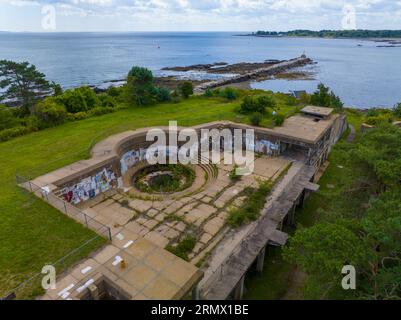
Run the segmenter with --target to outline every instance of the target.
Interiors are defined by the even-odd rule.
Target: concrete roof
[[[58,279],[56,289],[49,289],[41,299],[54,300],[66,299],[79,300],[81,295],[87,288],[89,283],[98,284],[102,277],[106,277],[110,280],[124,292],[129,300],[175,300],[183,298],[202,277],[203,273],[194,266],[143,238],[136,239],[126,230],[124,234],[125,239],[121,241],[114,239],[112,244],[107,246],[92,257],[86,260],[76,267],[63,278]],[[119,262],[123,258],[126,265],[123,269]]]
[[[329,129],[333,122],[335,118],[324,119],[317,121],[313,118],[302,116],[293,116],[288,118],[281,127],[276,127],[273,129],[268,129],[273,134],[277,134],[282,136],[288,138],[304,142],[313,144],[317,142],[325,132]]]
[[[306,114],[309,114],[318,116],[327,117],[331,115],[333,113],[334,109],[330,108],[314,106],[307,106],[300,111]]]

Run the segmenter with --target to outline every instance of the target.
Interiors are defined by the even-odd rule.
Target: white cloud
[[[85,29],[86,23],[83,18],[91,17],[91,26],[96,29],[96,19],[99,19],[98,30],[105,30],[103,18],[107,17],[110,23],[107,27],[111,29],[124,27],[146,29],[146,24],[149,30],[191,30],[195,29],[212,30],[213,26],[221,30],[255,30],[259,29],[282,30],[298,28],[324,29],[329,28],[333,29],[340,28],[342,16],[342,9],[345,4],[350,4],[355,7],[359,22],[358,27],[375,29],[384,28],[401,29],[401,24],[398,18],[401,14],[401,0],[55,0],[0,0],[0,4],[6,4],[10,7],[20,8],[50,4],[55,5],[58,16],[71,18],[63,21],[63,29]]]

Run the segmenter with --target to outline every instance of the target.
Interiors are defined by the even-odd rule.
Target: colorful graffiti
[[[118,180],[115,174],[111,168],[105,168],[100,172],[93,176],[88,177],[82,180],[78,183],[74,185],[69,187],[65,187],[62,191],[62,195],[65,201],[73,204],[77,204],[88,200],[93,198],[102,193],[118,186]]]
[[[257,153],[261,153],[267,155],[273,155],[278,153],[280,149],[280,144],[278,143],[272,143],[271,141],[262,139],[260,140],[254,140],[246,136],[245,135],[246,147],[248,151],[253,151]]]
[[[120,160],[121,166],[121,173],[122,175],[126,173],[129,169],[138,163],[145,160],[146,158],[146,151],[148,150],[140,148],[142,149],[138,150],[133,150],[128,152],[124,154]]]

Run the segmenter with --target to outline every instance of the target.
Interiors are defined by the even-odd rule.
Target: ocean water
[[[221,62],[233,63],[244,62],[259,62],[270,59],[290,59],[305,53],[318,63],[312,68],[316,80],[301,81],[271,80],[256,83],[252,83],[252,87],[284,92],[292,90],[302,90],[313,91],[319,82],[326,84],[340,96],[347,106],[362,108],[381,106],[390,107],[401,100],[401,48],[379,48],[374,41],[349,40],[345,39],[338,40],[303,38],[270,38],[242,37],[232,33],[51,33],[47,34],[27,33],[0,33],[0,59],[10,59],[18,61],[28,61],[34,64],[52,80],[67,88],[85,84],[100,85],[108,81],[124,78],[130,68],[135,65],[146,67],[154,71],[156,75],[165,74],[160,70],[165,67]]]

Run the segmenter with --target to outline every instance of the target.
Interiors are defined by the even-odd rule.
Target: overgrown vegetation
[[[237,174],[238,166],[239,165],[235,165],[233,169],[229,172],[229,177],[232,182],[236,182],[240,180],[242,176]]]
[[[191,186],[196,176],[194,171],[187,166],[177,164],[175,165],[157,165],[145,168],[140,173],[135,176],[135,185],[140,191],[148,193],[167,193],[178,192],[186,189]],[[159,173],[156,175],[149,178],[150,173]]]
[[[254,221],[260,216],[260,213],[264,206],[266,201],[266,197],[268,196],[271,191],[272,185],[270,181],[264,181],[259,183],[259,186],[256,188],[249,187],[245,189],[245,193],[248,198],[244,202],[243,206],[237,209],[233,209],[229,214],[228,219],[228,224],[234,227],[238,227],[246,223]]]
[[[344,172],[330,200],[321,200],[321,207],[317,211],[319,222],[309,228],[299,228],[284,249],[284,256],[289,262],[297,264],[308,276],[305,291],[306,298],[326,298],[401,299],[401,290],[399,278],[401,265],[401,185],[401,130],[391,125],[385,124],[361,137],[354,145],[341,143],[336,147],[335,156],[341,159],[341,167]],[[344,291],[341,286],[342,266],[351,264],[357,269],[357,290]]]
[[[341,111],[343,108],[343,104],[339,97],[334,94],[333,91],[330,91],[330,88],[327,87],[322,83],[318,85],[318,89],[311,96],[309,101],[311,105],[326,107],[333,108],[337,111]]]
[[[175,246],[171,245],[167,245],[166,249],[175,255],[187,261],[189,261],[189,259],[188,254],[191,253],[194,248],[196,244],[196,238],[190,235],[188,235],[180,242]]]

